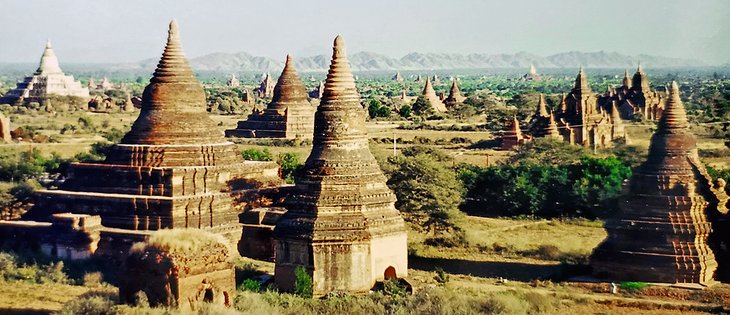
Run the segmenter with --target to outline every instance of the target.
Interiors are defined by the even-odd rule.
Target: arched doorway
[[[390,280],[397,279],[397,276],[395,268],[393,266],[389,266],[389,267],[385,269],[384,274],[384,279],[386,280]]]

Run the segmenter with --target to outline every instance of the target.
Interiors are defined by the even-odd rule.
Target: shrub
[[[438,267],[437,266],[435,270],[436,272],[436,276],[435,274],[434,279],[437,283],[441,284],[445,284],[449,282],[449,276],[442,268]]]
[[[245,160],[262,161],[272,161],[273,157],[270,151],[266,148],[262,150],[257,149],[253,148],[249,148],[251,149],[246,149],[242,151],[242,155]]]
[[[313,283],[311,277],[304,267],[298,266],[295,270],[295,278],[294,293],[300,297],[309,298],[313,297]]]
[[[245,279],[240,286],[242,290],[254,292],[260,292],[261,290],[261,284],[259,281],[252,279]]]
[[[295,172],[301,168],[303,164],[296,153],[285,153],[280,155],[277,161],[281,168],[281,177],[288,183],[294,183],[294,176]]]
[[[630,291],[636,291],[645,288],[649,286],[650,285],[644,282],[622,282],[619,287],[623,290]]]
[[[74,299],[66,303],[58,314],[61,315],[113,315],[117,313],[114,307],[114,302],[107,298],[100,296],[91,296],[84,298]]]

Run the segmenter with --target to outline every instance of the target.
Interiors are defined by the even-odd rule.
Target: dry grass
[[[29,311],[48,312],[60,310],[63,304],[80,296],[92,290],[87,287],[53,283],[39,284],[17,281],[11,282],[0,282],[0,314],[4,314],[9,313],[13,310],[20,310]]]
[[[215,244],[225,244],[226,247],[230,246],[223,236],[198,229],[166,229],[155,232],[146,243],[135,243],[131,250],[132,252],[141,251],[148,246],[157,248],[161,250],[175,253],[190,252],[196,252],[209,247]]]

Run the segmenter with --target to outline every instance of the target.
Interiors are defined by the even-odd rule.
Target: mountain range
[[[512,54],[476,54],[410,53],[400,58],[394,58],[371,52],[360,52],[349,55],[349,59],[352,69],[356,71],[377,71],[390,70],[394,71],[493,68],[527,68],[532,64],[539,68],[575,68],[581,65],[590,68],[634,68],[639,61],[653,68],[684,67],[695,67],[708,66],[703,62],[698,60],[646,55],[631,56],[612,52],[582,52],[573,51],[551,55],[546,57],[523,52]],[[283,69],[283,57],[279,60],[266,57],[255,56],[243,52],[239,53],[213,53],[190,59],[191,66],[198,71],[211,71],[226,72],[249,71],[275,72]],[[319,55],[310,57],[294,58],[297,70],[304,72],[325,71],[329,68],[330,56]],[[135,64],[138,67],[153,69],[157,60],[150,59]]]

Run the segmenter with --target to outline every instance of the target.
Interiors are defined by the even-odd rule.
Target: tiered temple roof
[[[709,284],[718,265],[713,252],[708,245],[708,238],[712,229],[708,216],[727,211],[725,207],[728,198],[722,181],[713,182],[699,159],[695,136],[691,133],[684,106],[681,101],[677,84],[673,82],[670,88],[665,111],[659,122],[658,128],[652,137],[647,160],[634,174],[620,203],[620,211],[616,217],[606,222],[608,237],[594,252],[591,261],[596,276],[626,281]]]
[[[649,120],[658,120],[662,113],[664,105],[662,95],[654,90],[651,90],[648,78],[640,63],[632,79],[626,69],[622,85],[611,91],[606,93],[599,98],[599,102],[603,107],[607,109],[611,107],[612,102],[616,102],[620,114],[623,119],[631,119],[635,115],[640,114],[645,118]]]
[[[314,296],[320,296],[333,291],[356,292],[367,292],[378,279],[407,276],[407,248],[404,221],[394,206],[395,196],[386,184],[386,178],[369,149],[366,122],[366,112],[360,104],[360,97],[348,62],[343,38],[339,35],[334,42],[332,62],[326,79],[324,94],[315,116],[315,129],[312,151],[299,175],[295,176],[296,188],[286,202],[288,211],[277,223],[274,234],[277,239],[275,278],[278,287],[285,290],[293,290],[295,281],[294,270],[301,265],[312,275]]]
[[[274,89],[272,100],[263,112],[253,112],[246,121],[240,121],[236,129],[227,130],[226,135],[230,137],[265,138],[296,138],[309,139],[313,138],[314,120],[314,108],[307,99],[308,94],[294,67],[292,57],[287,55],[285,66]]]
[[[68,76],[64,74],[60,67],[58,59],[53,49],[50,41],[48,40],[38,68],[32,76],[26,77],[23,81],[18,83],[15,89],[8,91],[4,96],[0,97],[0,103],[12,104],[23,101],[42,102],[46,99],[48,95],[71,96],[89,98],[89,88],[83,87],[79,81],[74,80],[73,76]]]
[[[173,20],[169,27],[167,45],[155,72],[144,92],[139,116],[121,142],[111,147],[104,161],[96,163],[76,163],[71,165],[67,179],[58,190],[40,191],[37,205],[27,214],[29,219],[46,219],[50,214],[64,212],[100,215],[103,226],[131,231],[147,231],[168,228],[206,228],[226,236],[236,243],[240,239],[241,227],[229,191],[245,187],[238,185],[252,178],[268,181],[277,178],[278,168],[274,162],[244,162],[235,144],[227,141],[213,120],[207,116],[204,90],[194,75],[182,51],[177,24]]]

